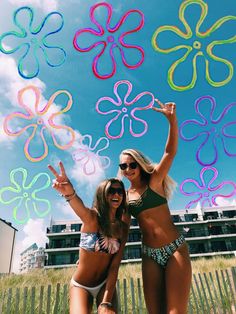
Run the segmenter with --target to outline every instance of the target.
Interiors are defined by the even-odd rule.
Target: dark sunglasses
[[[120,169],[122,170],[126,170],[128,167],[132,169],[136,169],[138,165],[137,162],[130,162],[132,163],[127,164],[129,163],[125,163],[119,164]]]
[[[113,195],[117,193],[120,195],[123,195],[124,193],[123,189],[121,187],[115,188],[114,187],[110,187],[108,190],[108,194],[112,194]]]

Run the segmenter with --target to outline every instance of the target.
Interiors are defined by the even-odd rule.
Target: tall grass
[[[42,286],[50,285],[54,286],[58,283],[65,284],[69,283],[73,273],[75,270],[75,266],[70,268],[56,269],[50,269],[46,270],[42,269],[36,269],[24,274],[12,274],[0,277],[0,291],[4,290],[11,287],[31,287],[37,285],[37,286],[44,285]],[[210,259],[202,258],[192,261],[193,274],[208,272],[213,272],[214,270],[218,270],[230,268],[236,266],[236,258],[215,257]],[[128,280],[131,278],[136,279],[141,277],[141,263],[131,263],[127,264],[121,264],[119,272],[119,278],[122,282],[124,278]]]

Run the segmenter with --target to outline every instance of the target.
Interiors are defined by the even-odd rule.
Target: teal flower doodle
[[[168,82],[172,89],[179,91],[189,90],[195,86],[197,78],[197,57],[202,56],[205,60],[205,77],[209,84],[215,87],[224,86],[233,78],[234,68],[231,62],[214,54],[213,50],[223,45],[235,43],[236,41],[236,34],[224,40],[214,40],[207,45],[203,40],[211,36],[227,22],[236,20],[236,16],[225,16],[216,21],[207,31],[199,31],[208,13],[208,5],[202,0],[186,0],[180,5],[179,14],[179,18],[185,28],[185,33],[177,27],[168,25],[159,27],[154,33],[152,39],[152,44],[154,49],[159,52],[167,54],[175,51],[184,50],[186,51],[183,56],[172,64],[168,71]],[[192,78],[190,83],[186,85],[177,85],[174,81],[174,76],[176,69],[190,58],[192,58]],[[178,45],[170,48],[161,48],[158,40],[159,34],[167,32],[172,35],[176,35],[185,40],[185,44]],[[200,17],[196,25],[195,34],[191,29],[185,18],[185,11],[187,7],[196,4],[201,7],[201,12]],[[210,62],[213,62],[225,65],[228,71],[226,78],[220,81],[214,81],[209,70],[213,68]]]
[[[25,6],[18,9],[14,12],[13,20],[19,31],[11,31],[3,33],[0,37],[0,52],[7,54],[11,54],[19,50],[21,51],[22,55],[19,59],[18,66],[18,71],[21,76],[26,79],[30,79],[37,76],[39,72],[39,67],[40,67],[38,58],[40,53],[43,53],[47,64],[52,67],[56,67],[61,65],[65,62],[66,54],[63,48],[50,44],[51,36],[59,32],[62,28],[64,24],[63,16],[58,12],[52,12],[47,15],[39,26],[34,28],[33,26],[34,12],[30,7]],[[59,25],[54,27],[56,28],[50,32],[45,34],[45,29],[52,28],[48,24],[50,20],[54,20],[57,18]],[[9,45],[4,44],[4,39],[13,40],[17,41],[14,48],[9,47]],[[26,21],[29,20],[28,27],[24,27],[19,19],[23,12]],[[30,73],[28,67],[31,65],[32,69]],[[57,62],[55,61],[56,57],[58,58]],[[58,52],[58,56],[54,54]]]
[[[49,187],[51,183],[51,179],[47,173],[40,173],[36,175],[30,183],[26,183],[27,177],[27,170],[23,168],[18,168],[11,171],[10,176],[10,180],[13,186],[4,187],[0,189],[0,202],[5,205],[9,204],[13,206],[13,218],[17,223],[22,224],[27,222],[30,218],[30,212],[34,211],[37,216],[41,218],[47,215],[51,210],[51,203],[47,200],[39,197],[38,195],[41,191],[45,190]],[[43,186],[42,181],[45,181]]]

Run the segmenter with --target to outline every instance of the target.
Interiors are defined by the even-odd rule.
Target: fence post
[[[19,313],[19,309],[20,295],[20,289],[18,288],[16,288],[15,301],[16,299],[15,304],[15,312],[17,312],[18,311]],[[0,312],[1,314],[1,310]]]
[[[50,310],[51,296],[51,285],[48,285],[47,294],[47,308],[46,313],[49,314],[50,314]]]
[[[27,301],[28,287],[25,287],[23,293],[23,313],[27,313],[26,309],[27,305]]]
[[[221,301],[223,309],[223,313],[225,314],[226,313],[225,310],[223,296],[221,287],[219,279],[218,271],[216,270],[215,272],[218,286],[220,294]]]
[[[62,306],[62,313],[64,313],[64,314],[68,312],[66,312],[67,310],[67,306],[68,302],[65,301],[68,300],[68,285],[66,284],[64,284],[63,291]]]
[[[133,278],[130,278],[130,286],[131,294],[132,308],[132,312],[134,313],[136,312],[135,309],[136,311],[135,298],[134,286],[134,282]]]
[[[202,277],[201,279],[201,275],[199,272],[198,275],[201,285],[203,293],[205,300],[208,313],[210,313],[209,303],[208,302],[206,293],[205,288],[203,284]]]
[[[7,311],[5,312],[10,313],[11,312],[10,309],[11,309],[12,295],[12,288],[9,288],[8,291],[7,306]]]
[[[31,314],[34,314],[35,312],[35,287],[32,287],[31,290]]]
[[[226,272],[228,283],[229,283],[230,293],[232,297],[233,305],[236,313],[236,306],[235,295],[236,291],[233,291],[233,288],[231,283],[231,279],[229,275],[228,271],[226,268]]]
[[[120,288],[120,282],[118,278],[116,285],[117,297],[118,301],[117,299],[118,305],[118,313],[122,312],[121,311],[121,303]]]
[[[203,300],[199,287],[195,274],[193,276],[197,292],[198,292],[199,297],[201,305],[202,311],[203,314],[205,314],[204,311],[204,304]]]
[[[124,314],[127,314],[128,313],[127,308],[127,283],[125,277],[123,280],[123,292],[124,308]]]
[[[139,313],[142,313],[143,306],[142,297],[142,289],[141,285],[140,278],[137,278],[137,283],[138,295],[138,299]]]
[[[57,283],[56,290],[56,296],[54,308],[54,312],[52,313],[57,314],[58,314],[58,309],[60,294],[59,296],[60,290],[60,283]]]
[[[206,273],[205,274],[205,271],[203,275],[206,283],[210,298],[211,301],[214,314],[216,314],[216,312],[213,299],[210,286],[209,285],[209,284]]]
[[[39,314],[43,313],[42,312],[43,300],[44,289],[44,286],[41,286],[40,289],[39,304]]]

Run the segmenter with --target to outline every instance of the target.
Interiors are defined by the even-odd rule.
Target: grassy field
[[[36,270],[32,270],[31,272],[24,274],[13,274],[1,277],[0,278],[0,291],[4,290],[9,287],[28,287],[44,285],[45,286],[50,284],[55,286],[57,282],[63,284],[69,282],[76,267],[70,267],[72,268],[67,268],[55,270],[56,269],[42,270],[44,269]],[[192,261],[193,273],[201,273],[230,268],[232,267],[236,267],[236,258],[214,257],[216,258],[207,259],[203,258]],[[126,264],[128,265],[123,264],[120,266],[119,275],[119,279],[122,280],[125,278],[128,280],[131,278],[135,279],[137,278],[141,278],[141,264],[139,263]]]

